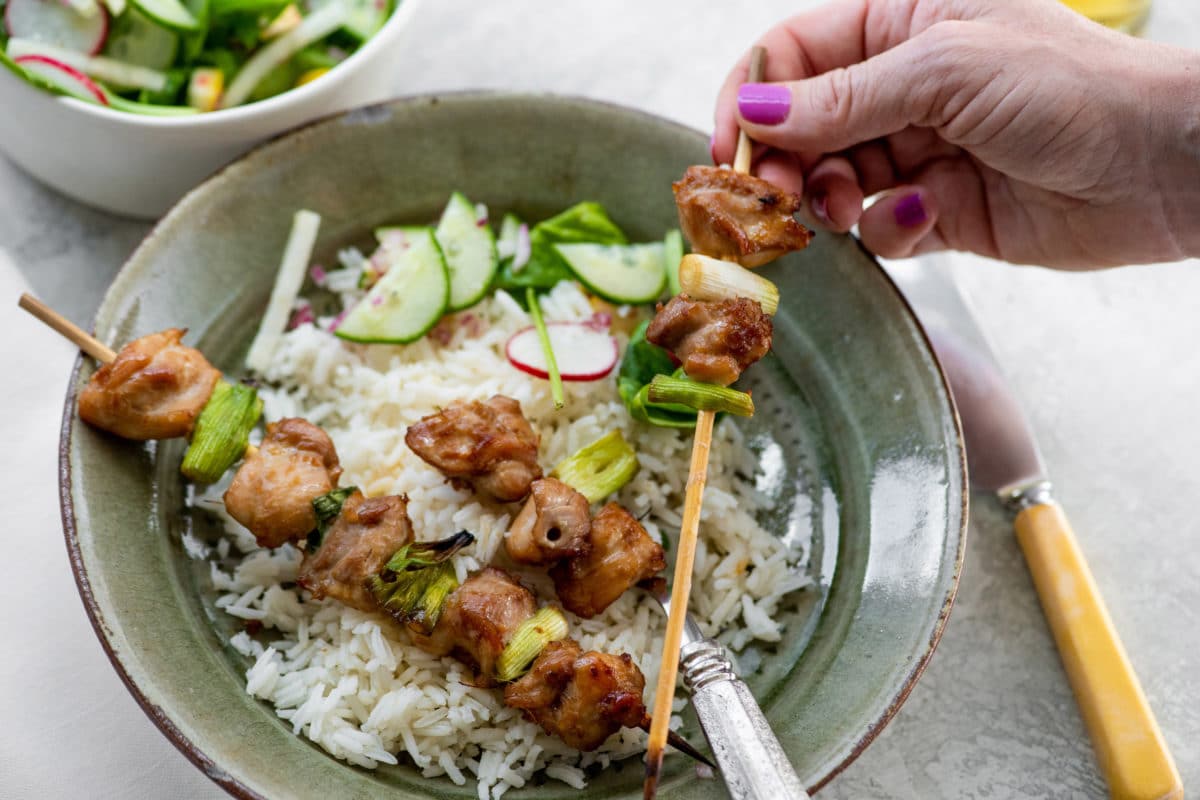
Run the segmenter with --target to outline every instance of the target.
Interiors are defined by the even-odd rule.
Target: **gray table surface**
[[[1196,680],[1200,633],[1200,537],[1193,503],[1200,495],[1200,314],[1200,262],[1068,275],[958,258],[951,267],[971,297],[1012,383],[1027,404],[1059,492],[1187,783],[1200,783],[1200,689]],[[987,495],[973,495],[970,540],[957,603],[942,643],[916,690],[876,743],[822,793],[823,798],[932,798],[1102,797],[1107,794],[1005,513]],[[734,12],[684,1],[610,0],[604,3],[437,1],[425,3],[407,40],[407,67],[396,76],[397,94],[472,87],[552,91],[589,96],[637,106],[708,131],[714,94],[731,62],[769,23],[811,3],[758,0]],[[4,668],[0,712],[0,797],[200,797],[223,796],[154,730],[111,674],[72,591],[50,491],[38,491],[34,529],[8,532],[37,554],[22,567],[25,580],[48,588],[37,602],[7,586],[0,588],[0,632],[25,635],[23,657]],[[0,245],[34,291],[72,318],[88,319],[119,266],[148,230],[148,225],[118,219],[62,199],[0,159]],[[4,395],[4,483],[11,487],[53,481],[48,455],[17,463],[15,452],[45,453],[55,439],[54,421],[70,353],[15,317],[11,296],[0,313],[6,334],[21,338],[0,350],[11,390]],[[1146,36],[1200,48],[1200,4],[1193,0],[1158,0]],[[29,671],[37,664],[64,659],[80,697]],[[19,373],[33,363],[53,376],[24,393]],[[40,757],[35,749],[51,744],[72,754],[66,759]],[[63,692],[76,704],[65,719]],[[29,715],[40,704],[52,713]]]

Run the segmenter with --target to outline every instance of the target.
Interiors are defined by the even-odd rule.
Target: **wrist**
[[[1150,62],[1153,75],[1147,96],[1149,119],[1146,123],[1151,145],[1150,151],[1146,154],[1167,227],[1175,241],[1175,258],[1200,257],[1200,53],[1152,44],[1153,52]]]

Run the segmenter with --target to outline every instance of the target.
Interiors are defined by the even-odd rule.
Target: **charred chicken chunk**
[[[478,491],[504,503],[519,500],[529,493],[531,483],[543,475],[537,460],[538,438],[525,418],[517,401],[497,394],[485,402],[475,401],[456,402],[439,413],[427,416],[408,428],[405,439],[407,444],[419,457],[445,474],[457,485],[468,484]]]
[[[534,565],[546,565],[565,558],[580,556],[588,550],[588,537],[591,527],[589,502],[586,497],[568,485],[554,478],[542,478],[531,485],[531,498],[526,507],[518,516],[505,539],[506,550],[511,558],[518,563]]]
[[[490,686],[494,684],[495,665],[505,646],[520,625],[535,613],[537,605],[534,594],[504,570],[488,567],[470,577],[447,597],[439,619],[432,633],[427,636],[414,632],[413,639],[418,646],[436,656],[452,655],[475,668],[479,685]]]
[[[680,360],[687,375],[695,380],[727,386],[736,381],[742,372],[765,355],[770,350],[773,327],[771,318],[764,313],[760,304],[746,298],[737,298],[715,302],[694,301],[685,295],[677,295],[659,309],[646,331],[647,340],[669,350]]]
[[[321,428],[301,418],[285,418],[268,425],[266,434],[260,446],[244,460],[224,496],[227,512],[249,530],[263,547],[277,547],[288,541],[303,538],[316,527],[317,521],[312,505],[313,499],[334,489],[342,472],[337,454],[330,438]]]
[[[550,570],[558,596],[564,607],[581,617],[590,618],[599,614],[634,584],[654,576],[666,567],[663,548],[652,539],[638,520],[617,503],[608,503],[591,522],[590,549],[586,555],[561,562]]]
[[[185,330],[172,328],[136,339],[123,347],[113,361],[100,367],[79,394],[79,415],[85,422],[125,438],[139,440],[164,439],[189,435],[196,420],[212,393],[221,375],[198,350],[180,344]]]
[[[356,491],[345,500],[340,516],[328,531],[316,552],[305,556],[297,581],[317,599],[331,597],[350,607],[367,612],[378,611],[379,607],[368,586],[370,579],[380,573],[396,550],[413,541],[412,525],[407,514],[407,498],[400,496],[366,497]]]
[[[726,168],[693,166],[673,186],[682,229],[695,251],[712,257],[734,260],[747,267],[761,266],[789,252],[804,249],[813,235],[792,216],[801,209],[801,197],[781,190],[767,181]]]
[[[547,733],[559,737],[569,746],[584,751],[593,750],[623,727],[638,727],[645,721],[647,714],[642,698],[645,683],[644,676],[628,654],[618,656],[592,651],[584,652],[576,642],[568,639],[551,643],[543,649],[527,674],[505,688],[505,704],[523,710],[526,717],[541,726]]]

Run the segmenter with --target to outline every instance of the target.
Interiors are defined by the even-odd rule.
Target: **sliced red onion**
[[[485,227],[489,223],[488,209],[484,204],[480,203],[475,205],[476,223],[477,227]]]
[[[589,327],[602,332],[606,332],[611,328],[613,319],[612,315],[607,312],[595,312],[590,319],[585,321],[583,324]]]
[[[286,330],[292,330],[306,323],[310,324],[315,322],[315,316],[311,305],[306,302],[297,307],[287,325]]]
[[[335,316],[328,328],[329,333],[335,332],[340,326],[353,307],[348,307]]]
[[[512,272],[515,274],[526,266],[531,256],[531,246],[528,226],[522,222],[517,232],[516,249],[512,264]]]
[[[327,277],[327,272],[320,264],[313,264],[310,269],[309,274],[314,284],[319,287],[324,287]]]

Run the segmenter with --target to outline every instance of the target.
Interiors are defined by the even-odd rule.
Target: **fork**
[[[723,644],[705,636],[691,614],[685,617],[680,654],[680,670],[704,734],[717,761],[723,779],[733,800],[806,800],[809,796],[748,687],[738,676]],[[669,615],[670,597],[663,583],[647,591]]]

